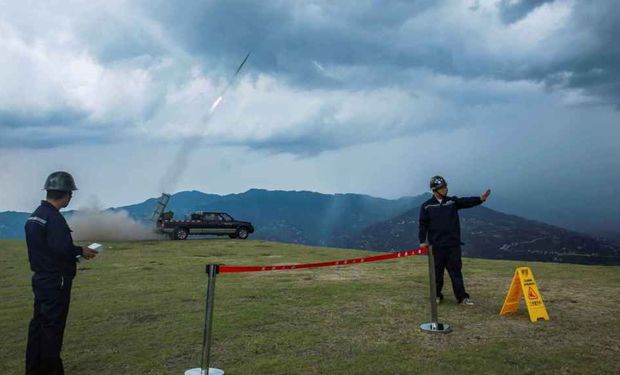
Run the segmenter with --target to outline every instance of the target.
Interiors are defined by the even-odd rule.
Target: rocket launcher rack
[[[171,196],[170,194],[162,193],[161,197],[158,200],[157,205],[154,210],[151,220],[155,223],[157,222],[164,211],[169,201]]]

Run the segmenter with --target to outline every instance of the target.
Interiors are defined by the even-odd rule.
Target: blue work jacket
[[[57,208],[47,201],[42,201],[40,206],[35,210],[27,220],[25,226],[25,230],[30,266],[31,270],[36,274],[47,275],[60,275],[66,278],[74,278],[76,271],[77,256],[82,254],[82,248],[74,245],[70,229],[64,217]]]
[[[458,212],[459,209],[474,207],[482,203],[482,200],[478,197],[469,197],[465,198],[453,197],[445,197],[441,203],[434,196],[423,204],[420,209],[419,220],[419,239],[420,243],[426,242],[430,245],[438,247],[458,246],[462,245],[461,241],[460,222]]]

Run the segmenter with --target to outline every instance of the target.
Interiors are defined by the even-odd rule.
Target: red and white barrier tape
[[[409,250],[400,252],[362,258],[358,258],[343,260],[327,262],[290,265],[260,266],[231,266],[219,265],[219,273],[229,273],[252,272],[266,271],[283,270],[289,270],[335,266],[362,263],[371,262],[417,255],[428,254],[428,248],[419,248],[421,249]]]

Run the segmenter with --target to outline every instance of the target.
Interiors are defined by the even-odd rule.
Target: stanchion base
[[[201,368],[194,368],[185,371],[184,375],[223,375],[224,371],[220,369],[214,368],[209,368],[208,374],[205,374],[205,370],[204,372]]]
[[[449,325],[441,323],[424,323],[420,325],[420,329],[425,332],[430,333],[445,333],[443,334],[449,333],[452,331]]]

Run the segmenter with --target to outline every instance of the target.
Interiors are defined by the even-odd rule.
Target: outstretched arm
[[[457,209],[458,208],[459,209],[470,208],[481,204],[485,201],[487,200],[491,193],[491,189],[487,189],[480,197],[476,197],[456,198]]]

